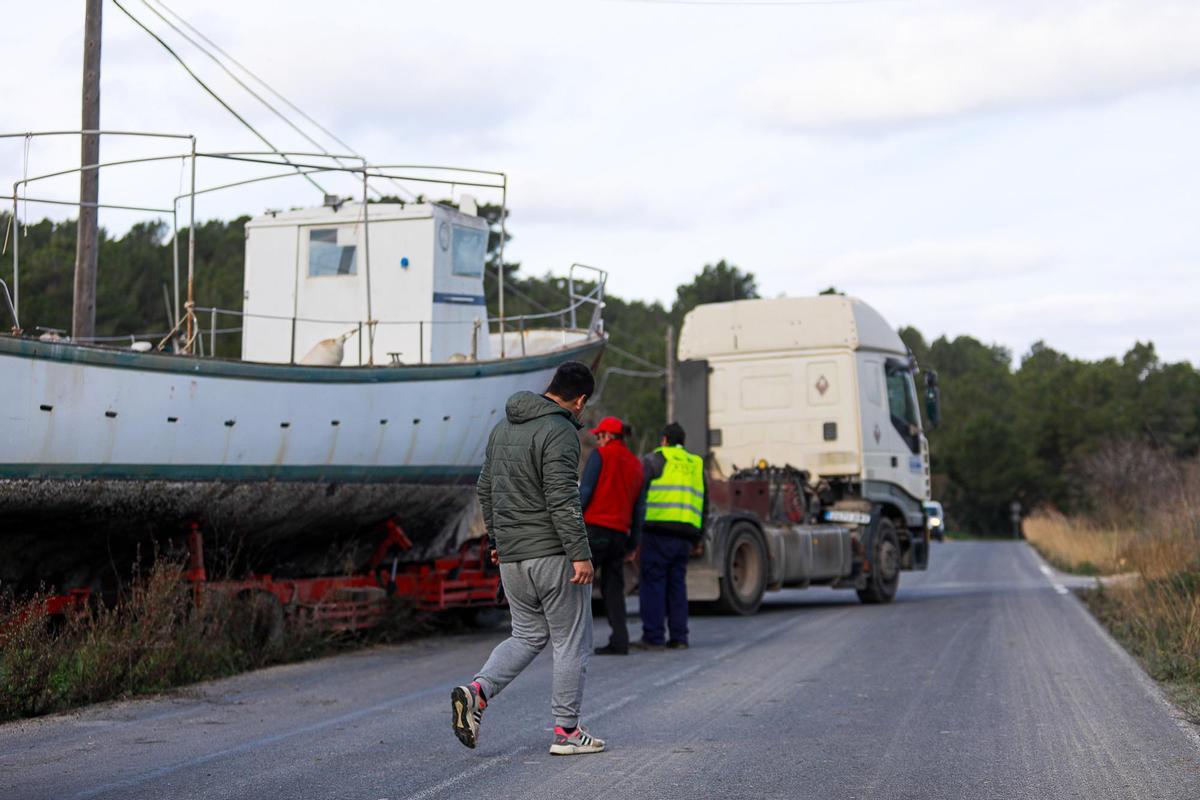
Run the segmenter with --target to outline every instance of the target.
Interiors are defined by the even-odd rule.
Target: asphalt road
[[[152,699],[94,707],[80,712],[0,727],[0,798],[335,798],[411,800],[430,798],[954,798],[1200,798],[1200,737],[1167,706],[1145,676],[1023,544],[954,542],[935,547],[929,573],[903,575],[899,598],[892,606],[862,607],[853,594],[821,590],[778,592],[755,618],[694,617],[690,651],[592,659],[585,702],[584,723],[610,743],[608,753],[566,758],[547,755],[551,657],[546,653],[487,709],[479,750],[464,749],[451,734],[448,690],[471,675],[503,633],[490,632],[435,639],[262,671]],[[597,623],[597,644],[607,640],[607,628]]]

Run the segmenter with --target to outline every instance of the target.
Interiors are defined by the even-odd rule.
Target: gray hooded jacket
[[[590,560],[591,554],[582,515],[577,479],[580,451],[577,430],[581,427],[569,412],[544,396],[523,390],[510,397],[506,405],[506,420],[497,424],[490,434],[483,467],[477,483],[477,492],[489,538],[498,551],[500,561],[506,563],[553,555],[565,554],[572,561]]]

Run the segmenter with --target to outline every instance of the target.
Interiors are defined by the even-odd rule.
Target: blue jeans
[[[667,619],[671,641],[688,643],[686,572],[692,546],[686,539],[675,536],[658,534],[645,529],[642,536],[640,562],[641,568],[639,592],[640,612],[643,630],[643,641],[653,644],[664,644],[664,615]]]

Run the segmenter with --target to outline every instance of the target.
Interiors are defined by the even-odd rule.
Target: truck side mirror
[[[940,422],[940,393],[938,383],[938,377],[935,371],[930,370],[925,372],[925,391],[926,413],[932,427],[936,428]]]

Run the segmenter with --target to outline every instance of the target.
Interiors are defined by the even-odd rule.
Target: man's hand
[[[496,548],[489,548],[489,558],[492,565],[499,565],[499,559],[498,552]]]
[[[640,546],[626,553],[624,559],[626,563],[632,563],[637,560],[640,550]]]
[[[594,572],[591,560],[584,560],[582,561],[573,561],[574,574],[570,581],[573,584],[587,585],[593,583]]]

